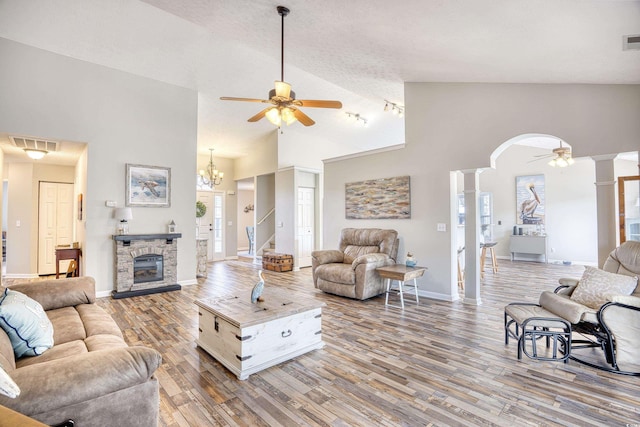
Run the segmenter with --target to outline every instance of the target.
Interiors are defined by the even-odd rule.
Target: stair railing
[[[258,225],[262,224],[265,220],[267,220],[269,216],[273,214],[275,211],[275,207],[268,212],[268,213],[263,216],[263,218],[258,221],[257,224]]]

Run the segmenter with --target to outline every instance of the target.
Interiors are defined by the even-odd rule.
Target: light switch
[[[16,227],[20,227],[21,226],[21,222],[20,220],[16,220]]]
[[[105,206],[108,207],[116,207],[116,202],[111,200],[107,200],[106,202],[105,200]]]
[[[446,232],[446,223],[438,223],[437,226],[437,231],[442,232]]]

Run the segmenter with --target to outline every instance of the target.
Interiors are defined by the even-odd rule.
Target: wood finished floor
[[[503,306],[514,301],[536,302],[541,291],[554,289],[560,277],[580,277],[583,267],[501,261],[498,274],[487,272],[483,286],[481,307],[421,298],[419,306],[407,297],[406,309],[385,308],[383,296],[362,302],[325,294],[313,288],[310,269],[287,273],[265,272],[267,299],[270,286],[283,287],[327,303],[323,313],[323,336],[325,347],[250,376],[247,381],[240,381],[194,343],[198,329],[198,316],[194,300],[217,295],[239,283],[254,284],[259,266],[247,262],[229,261],[210,264],[207,278],[180,291],[118,300],[100,299],[98,303],[114,317],[129,343],[154,347],[163,354],[163,363],[157,374],[160,384],[160,426],[167,426],[467,426],[624,426],[640,424],[640,379],[602,372],[571,361],[567,364],[517,359],[515,341],[505,347],[503,331]]]

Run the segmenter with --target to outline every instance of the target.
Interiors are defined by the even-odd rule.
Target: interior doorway
[[[206,207],[206,211],[205,215],[197,219],[197,235],[201,238],[207,236],[207,261],[215,261],[224,259],[224,191],[197,191],[197,200],[203,203]]]
[[[38,224],[38,275],[50,275],[56,273],[56,247],[61,246],[70,247],[73,240],[74,184],[70,183],[44,182],[40,181],[39,185]],[[61,267],[62,271],[66,271],[69,261],[62,261]]]
[[[315,223],[315,189],[306,187],[298,187],[298,193],[297,204],[298,214],[296,232],[296,236],[298,243],[298,267],[308,267],[312,265],[311,254],[314,249]]]

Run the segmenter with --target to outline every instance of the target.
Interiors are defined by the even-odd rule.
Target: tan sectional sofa
[[[54,336],[54,346],[40,355],[15,359],[11,343],[6,333],[0,328],[0,364],[20,388],[20,394],[15,400],[0,394],[0,404],[49,425],[59,424],[71,418],[79,426],[105,426],[110,425],[157,426],[159,403],[159,389],[157,380],[153,375],[161,363],[161,355],[154,349],[127,345],[115,321],[100,307],[95,304],[95,282],[90,276],[34,282],[12,286],[11,290],[20,292],[39,302],[53,324]]]

